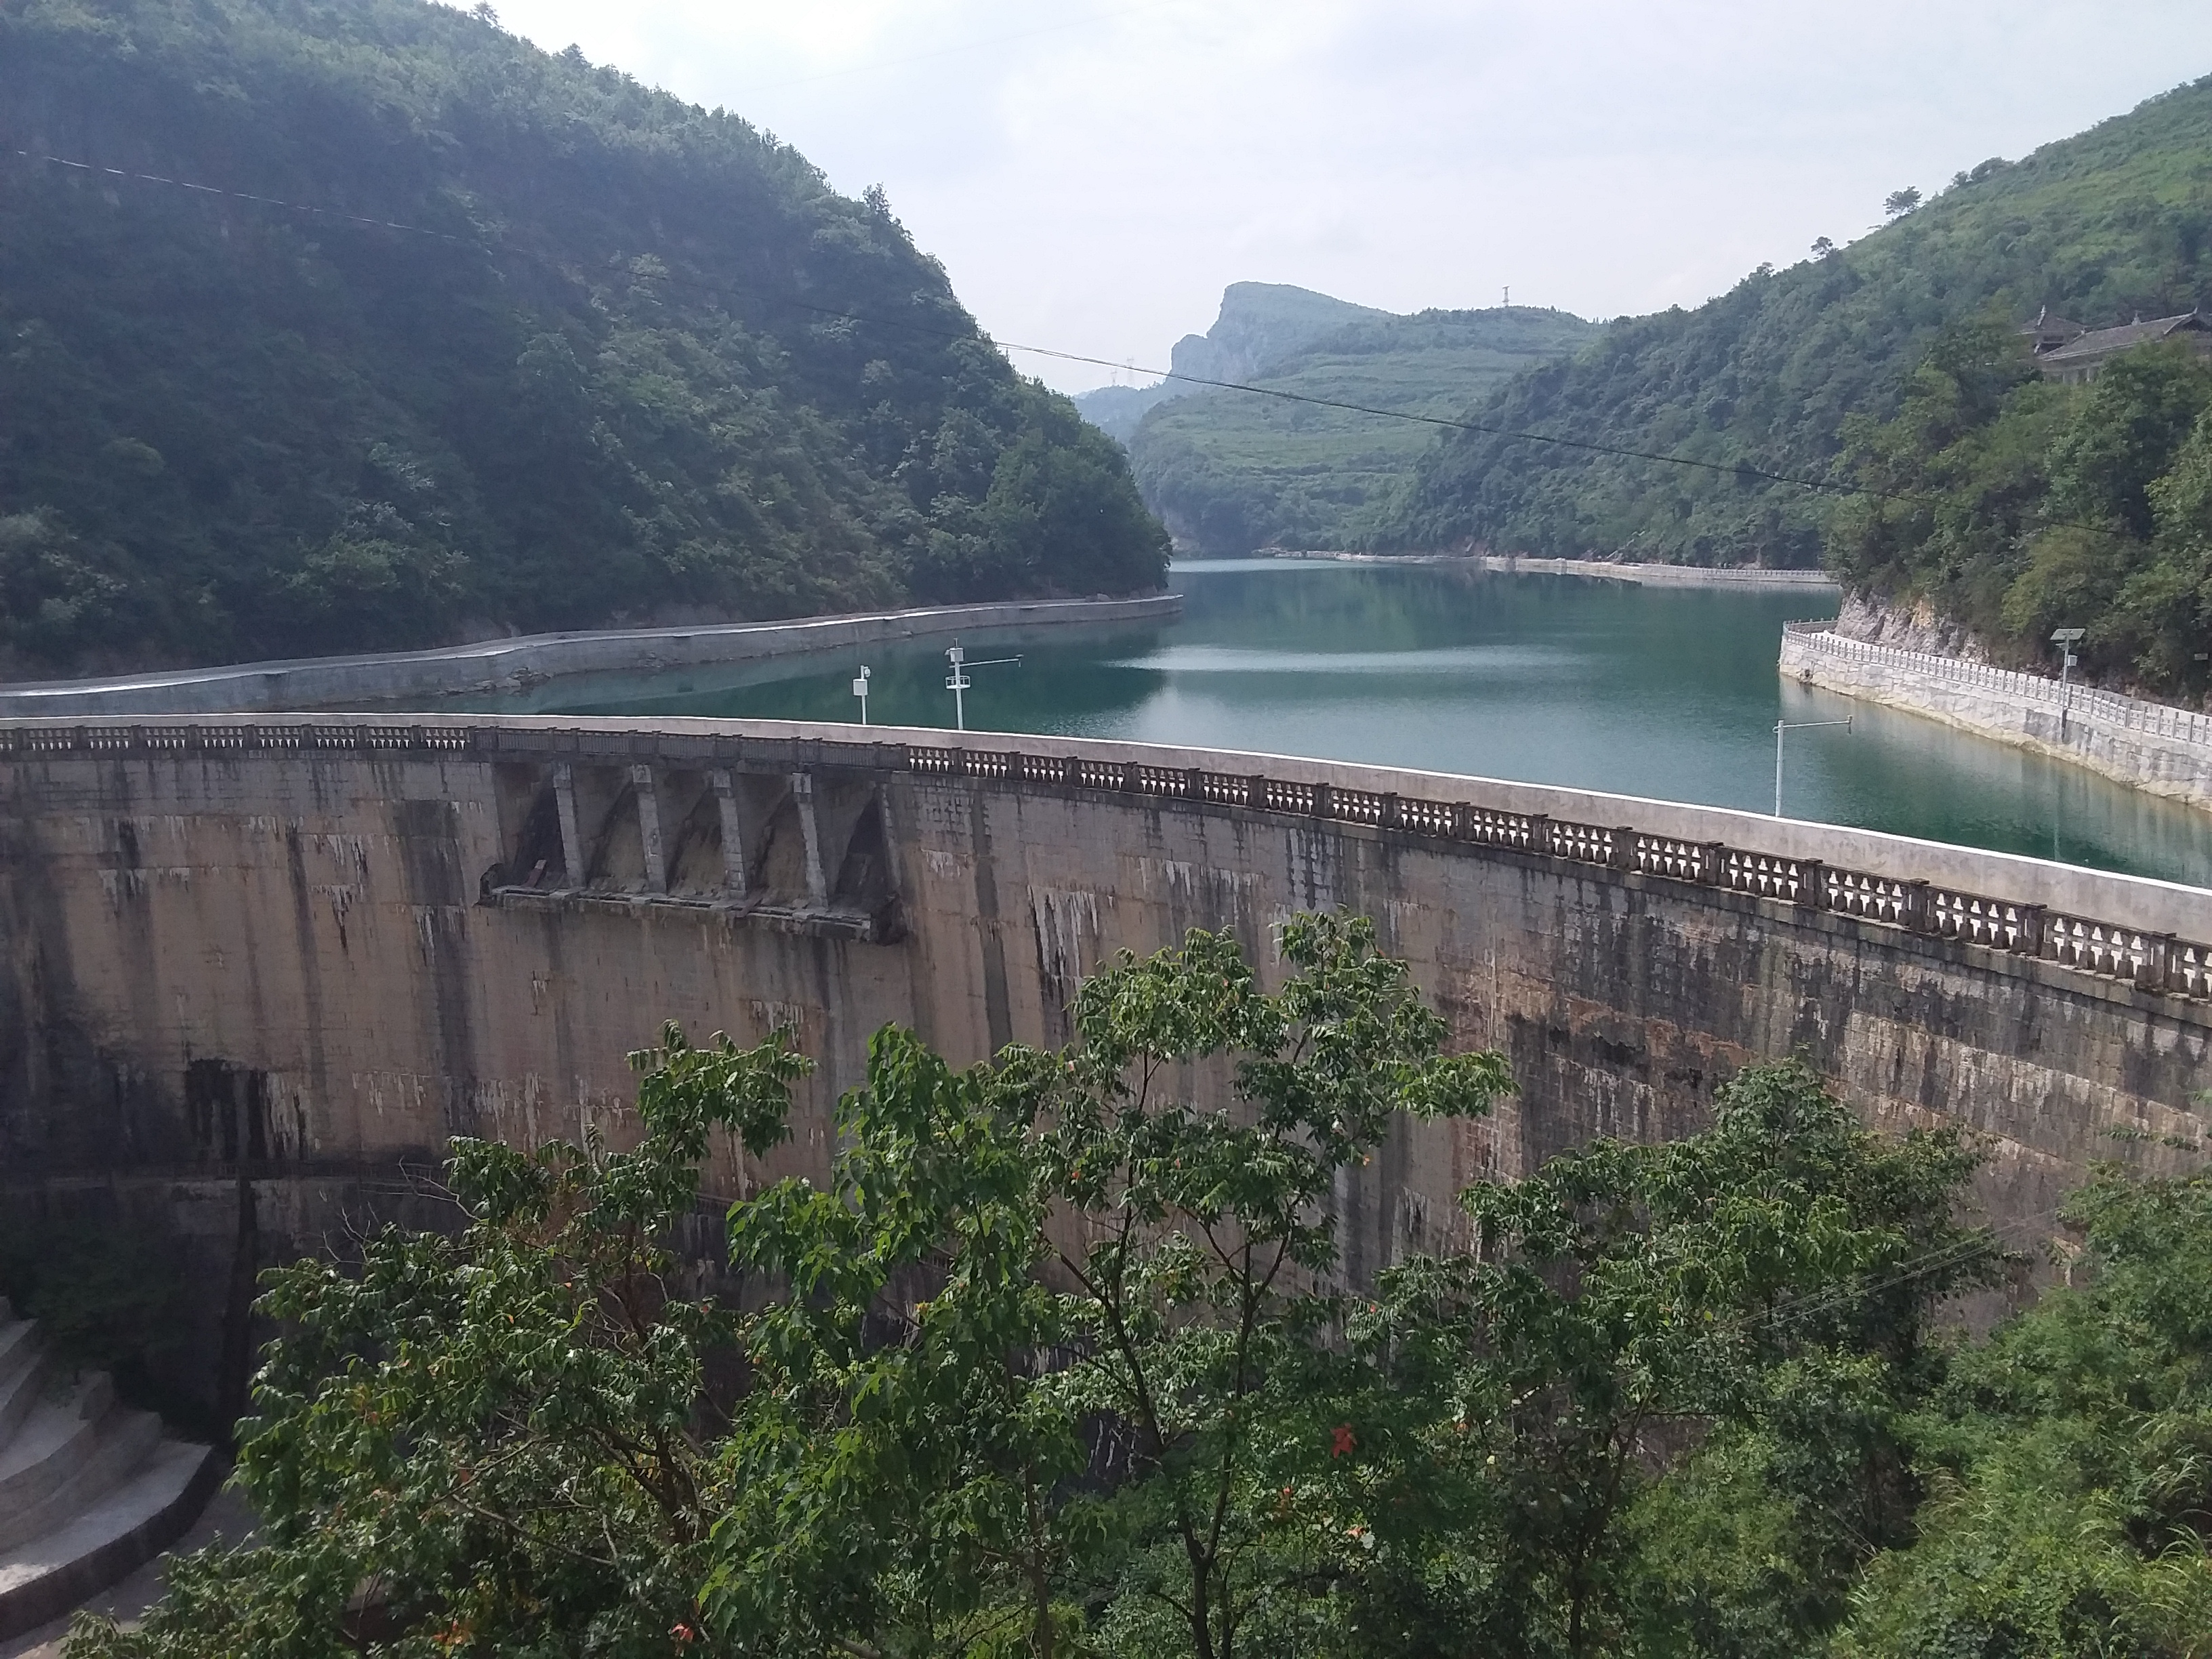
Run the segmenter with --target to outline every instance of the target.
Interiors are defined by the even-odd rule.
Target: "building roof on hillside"
[[[2100,359],[2140,345],[2166,340],[2179,333],[2207,331],[2212,325],[2199,312],[2192,311],[2166,318],[2146,320],[2138,317],[2130,324],[2086,332],[2063,345],[2039,353],[2041,362],[2062,365],[2069,362]]]
[[[2085,326],[2063,316],[2053,314],[2046,305],[2040,309],[2035,319],[2021,328],[2018,332],[2031,343],[2031,350],[2039,356],[2067,344],[2087,332]]]

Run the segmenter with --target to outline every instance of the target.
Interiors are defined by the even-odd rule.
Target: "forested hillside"
[[[1435,427],[1247,392],[1182,387],[1170,380],[1126,440],[1143,496],[1184,544],[1214,554],[1239,554],[1265,546],[1347,546],[1410,476],[1417,459],[1436,441]],[[1176,371],[1385,410],[1455,416],[1522,368],[1564,356],[1594,336],[1594,325],[1565,313],[1530,307],[1392,315],[1297,289],[1240,283],[1225,292],[1220,317],[1206,337],[1188,337],[1176,348]]]
[[[1709,563],[1814,564],[1820,556],[1824,503],[1808,492],[1732,469],[1833,476],[1847,416],[1887,416],[1897,409],[1905,376],[1942,330],[1990,309],[2023,321],[2044,305],[2093,327],[2185,310],[2212,295],[2212,78],[2205,78],[2016,162],[1986,161],[1899,221],[1851,246],[1779,270],[1763,268],[1705,306],[1618,322],[1573,362],[1528,373],[1474,414],[1488,426],[1701,459],[1723,469],[1709,471],[1481,434],[1455,434],[1422,459],[1416,486],[1372,538],[1376,546],[1427,549],[1466,544],[1543,555],[1612,555]]]
[[[545,55],[475,15],[409,0],[14,0],[0,15],[0,672],[206,660],[432,642],[468,634],[695,617],[766,617],[913,600],[1144,589],[1161,579],[1165,540],[1135,495],[1121,454],[991,347],[879,195],[842,198],[801,155],[732,114],[694,108],[570,52]]]
[[[2049,670],[2055,629],[2085,629],[2079,649],[2086,675],[2163,696],[2203,697],[2212,681],[2212,363],[2185,342],[2141,348],[2116,358],[2092,385],[2062,385],[2039,377],[2015,331],[1994,317],[1946,332],[1910,378],[1901,408],[1889,422],[1847,422],[1845,458],[1854,477],[1877,493],[1852,499],[1831,520],[1830,564],[1854,591],[1899,608],[1927,609],[1971,634],[1984,652],[2015,664]]]

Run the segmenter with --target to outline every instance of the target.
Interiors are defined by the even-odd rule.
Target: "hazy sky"
[[[1494,304],[1510,283],[1513,300],[1603,317],[1700,302],[1763,260],[1790,264],[1820,234],[1844,242],[1870,228],[1886,192],[1910,183],[1929,191],[1988,155],[2014,157],[2212,69],[2212,3],[2199,0],[1857,0],[1853,3],[1660,0],[1175,0],[1152,4],[1077,0],[506,0],[502,22],[550,50],[568,46],[707,106],[726,106],[794,143],[848,194],[879,181],[921,247],[944,260],[959,295],[997,338],[1161,366],[1174,339],[1211,324],[1223,286],[1240,278],[1295,283],[1395,311]],[[1109,381],[1109,373],[1017,354],[1017,363],[1069,391]]]

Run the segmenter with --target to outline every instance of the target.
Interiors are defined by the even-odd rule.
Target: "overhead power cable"
[[[1467,418],[1378,407],[1277,387],[1210,378],[991,337],[977,327],[962,331],[852,312],[732,282],[708,284],[664,273],[649,279],[725,299],[732,289],[769,304],[780,305],[828,319],[952,341],[978,341],[1000,349],[1121,372],[1148,374],[1198,387],[1254,395],[1295,404],[1599,455],[1693,469],[1722,477],[1759,481],[1838,496],[1856,496],[1941,510],[1952,503],[1940,496],[1774,471],[1744,462],[1727,462],[1498,425]],[[370,227],[416,234],[477,249],[490,257],[502,251],[563,270],[550,256],[507,244],[496,248],[483,240],[401,222],[15,149],[15,156],[92,173],[160,185]],[[2063,519],[2045,519],[2043,525],[2123,539],[2125,534],[2108,526]]]
[[[368,226],[405,232],[468,246],[478,246],[470,239],[417,226],[343,212],[340,210],[281,200],[276,198],[64,158],[15,149],[10,153],[18,157],[47,163],[93,174],[167,185],[204,195],[226,198]]]

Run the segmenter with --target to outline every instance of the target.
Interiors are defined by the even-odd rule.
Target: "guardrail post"
[[[1333,790],[1328,783],[1317,783],[1312,786],[1313,793],[1311,816],[1317,818],[1328,818],[1334,816]]]
[[[1930,884],[1927,880],[1917,880],[1901,884],[1900,905],[1900,921],[1906,931],[1916,933],[1926,933],[1929,929],[1931,921]]]
[[[2018,954],[2039,957],[2042,953],[2045,907],[2038,903],[2015,907],[2017,938],[2013,948]]]
[[[1725,874],[1727,849],[1725,843],[1717,841],[1699,844],[1696,878],[1700,884],[1715,886],[1722,885]]]
[[[1625,872],[1637,869],[1636,854],[1638,833],[1633,826],[1617,826],[1610,831],[1609,866]]]
[[[1184,775],[1184,788],[1186,796],[1194,801],[1204,801],[1206,795],[1204,769],[1198,768],[1186,769]]]
[[[2135,982],[2139,988],[2150,991],[2165,991],[2172,982],[2176,937],[2169,933],[2148,936],[2143,939],[2144,955],[2138,967]]]
[[[1121,769],[1121,788],[1126,793],[1141,793],[1142,786],[1140,763],[1133,761],[1123,763]]]
[[[1253,810],[1265,810],[1267,804],[1267,780],[1265,775],[1252,775],[1245,780],[1247,805]]]
[[[648,890],[664,893],[667,888],[667,878],[657,796],[652,769],[649,764],[634,764],[629,769],[635,798]]]
[[[1817,910],[1826,908],[1826,870],[1824,863],[1817,860],[1796,860],[1799,874],[1796,902],[1800,908]]]
[[[1402,828],[1404,821],[1402,797],[1397,793],[1386,793],[1381,797],[1380,827],[1393,829]]]
[[[732,775],[727,769],[716,769],[710,773],[710,783],[717,799],[724,866],[724,884],[726,891],[739,897],[749,889],[749,873],[744,849],[740,819]]]
[[[1552,856],[1555,851],[1552,821],[1547,814],[1535,814],[1528,816],[1528,852],[1545,856]]]
[[[1077,787],[1081,783],[1081,761],[1079,757],[1070,755],[1061,759],[1061,781],[1066,786]]]

